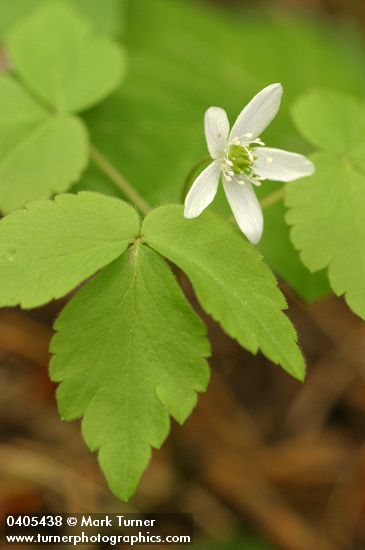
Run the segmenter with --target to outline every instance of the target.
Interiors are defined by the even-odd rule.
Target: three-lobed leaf
[[[6,213],[22,206],[31,200],[41,199],[66,190],[79,179],[88,162],[89,152],[88,133],[82,121],[72,113],[86,108],[101,100],[118,85],[123,74],[125,64],[122,50],[109,40],[92,34],[87,23],[65,4],[50,3],[29,17],[20,22],[9,35],[7,45],[11,63],[21,81],[17,82],[12,76],[0,75],[0,210]]]
[[[87,22],[69,7],[62,3],[52,2],[17,25],[10,34],[7,43],[11,61],[16,71],[35,94],[51,107],[61,112],[77,112],[85,109],[100,101],[118,86],[125,71],[125,62],[122,50],[108,38],[95,36],[91,31]]]
[[[354,312],[365,319],[365,224],[365,174],[363,170],[363,156],[359,153],[365,150],[365,108],[363,103],[349,96],[329,91],[315,91],[301,97],[293,108],[293,116],[298,129],[315,145],[320,147],[324,150],[313,155],[312,159],[316,166],[316,172],[312,177],[287,185],[286,204],[288,206],[287,221],[292,226],[291,237],[296,248],[300,251],[303,262],[313,272],[328,267],[328,275],[331,286],[337,295],[344,295],[347,302]]]
[[[125,501],[132,495],[150,457],[152,447],[159,448],[169,432],[169,414],[182,424],[196,404],[196,392],[205,391],[209,376],[208,366],[204,358],[210,354],[204,325],[188,303],[164,260],[144,245],[137,243],[81,290],[64,309],[55,325],[56,334],[52,341],[51,350],[55,355],[51,364],[51,377],[61,384],[57,393],[60,412],[64,419],[71,420],[84,416],[82,424],[83,435],[91,450],[99,450],[99,461],[113,492]]]
[[[131,496],[149,459],[152,447],[159,448],[169,432],[169,415],[183,423],[196,403],[196,392],[204,391],[208,381],[206,358],[209,354],[205,328],[187,301],[161,254],[183,269],[190,279],[203,307],[217,319],[229,334],[255,354],[260,348],[273,362],[281,364],[290,374],[302,380],[304,374],[304,364],[292,325],[283,312],[286,303],[270,270],[264,264],[260,255],[235,228],[216,215],[208,212],[195,220],[185,220],[181,206],[167,206],[156,209],[147,216],[142,226],[135,210],[121,200],[90,192],[60,195],[53,201],[36,201],[0,220],[0,305],[38,306],[54,298],[63,296],[88,278],[95,275],[68,303],[55,324],[56,334],[50,347],[54,355],[51,366],[52,379],[61,383],[58,390],[58,403],[62,418],[69,420],[83,417],[83,434],[90,449],[98,451],[100,464],[114,493],[125,500]]]
[[[291,323],[282,311],[287,305],[272,273],[262,260],[262,256],[249,244],[235,228],[216,215],[208,212],[193,220],[184,220],[182,206],[166,206],[152,211],[146,218],[143,224],[141,234],[149,245],[181,268],[190,279],[202,307],[216,319],[227,333],[237,340],[244,347],[254,353],[260,349],[272,362],[279,364],[289,373],[300,380],[304,378],[305,367],[303,358],[296,342],[296,333]]]
[[[122,254],[139,231],[139,217],[135,210],[125,202],[96,193],[82,192],[77,195],[67,194],[57,196],[54,201],[36,201],[28,205],[26,209],[15,211],[0,221],[0,306],[14,306],[19,304],[24,308],[37,307],[51,300],[65,295],[86,279]]]

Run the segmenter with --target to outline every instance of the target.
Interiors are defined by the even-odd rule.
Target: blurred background
[[[260,249],[278,276],[308,364],[308,377],[302,386],[262,357],[247,354],[206,317],[213,349],[211,384],[191,417],[182,428],[173,424],[171,434],[160,452],[156,452],[137,493],[127,506],[113,498],[98,468],[97,459],[84,446],[78,423],[61,423],[54,400],[55,386],[49,382],[47,371],[52,324],[66,300],[59,301],[35,311],[0,310],[0,513],[125,512],[189,512],[194,513],[196,550],[365,550],[365,324],[346,307],[344,301],[331,295],[325,272],[312,275],[304,268],[291,245],[283,205],[279,204],[265,210],[266,233]],[[264,137],[271,145],[308,153],[312,150],[297,133],[290,119],[290,106],[300,94],[312,88],[326,87],[363,97],[365,83],[364,0],[211,0],[66,0],[87,17],[96,30],[110,34],[127,46],[130,73],[118,92],[84,115],[95,143],[152,204],[179,201],[183,181],[190,168],[205,152],[202,122],[204,110],[212,104],[225,107],[232,120],[254,93],[271,82],[282,81],[285,93],[282,110]],[[38,6],[43,0],[0,0],[0,36]],[[91,166],[74,190],[85,188],[118,195],[118,191]],[[9,70],[5,49],[1,53],[1,70]],[[191,288],[184,282],[185,291],[198,310]],[[271,193],[273,184],[266,185],[261,193]],[[224,213],[224,201],[218,201],[216,208]]]

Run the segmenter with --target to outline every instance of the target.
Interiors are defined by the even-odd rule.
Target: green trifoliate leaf
[[[184,220],[182,206],[166,206],[155,210],[148,215],[143,224],[141,234],[148,244],[181,268],[189,276],[202,307],[218,321],[227,333],[240,342],[242,346],[255,353],[260,349],[272,361],[300,380],[304,377],[304,361],[296,342],[296,334],[294,328],[282,310],[287,307],[284,297],[279,290],[274,277],[270,270],[262,261],[262,257],[238,232],[235,228],[216,215],[208,212],[193,220]]]
[[[36,102],[9,76],[0,76],[0,208],[4,213],[21,206],[32,199],[46,198],[55,193],[63,191],[73,182],[77,180],[88,161],[88,139],[87,132],[81,120],[71,115],[63,115],[53,116],[46,111]]]
[[[170,414],[179,422],[184,421],[195,405],[197,392],[205,391],[209,375],[205,359],[209,354],[209,347],[205,335],[205,327],[187,302],[164,260],[146,246],[138,243],[79,291],[62,312],[55,325],[57,332],[52,342],[51,351],[55,354],[51,364],[51,374],[54,381],[62,382],[58,390],[58,403],[62,418],[69,420],[83,416],[83,434],[90,449],[99,452],[99,461],[113,492],[125,501],[131,496],[150,457],[151,447],[159,448],[168,434]]]
[[[331,286],[337,295],[344,295],[349,306],[359,315],[365,318],[365,190],[364,155],[360,153],[365,151],[365,107],[363,103],[349,96],[327,91],[316,91],[303,96],[295,105],[293,111],[294,119],[300,131],[312,142],[326,150],[313,155],[312,159],[316,166],[316,173],[310,178],[287,185],[286,203],[289,208],[286,221],[292,226],[291,237],[296,248],[300,251],[303,262],[313,272],[328,267],[328,275]]]
[[[10,34],[7,44],[13,69],[43,103],[39,103],[9,76],[0,76],[0,208],[4,213],[22,206],[31,200],[46,198],[53,194],[67,190],[80,176],[88,161],[88,136],[82,121],[68,113],[83,109],[102,99],[118,85],[124,69],[124,60],[121,50],[108,39],[95,37],[90,31],[87,23],[66,4],[41,2],[44,6],[20,23]],[[46,103],[53,111],[44,109]]]
[[[301,251],[301,257],[304,264],[314,272],[327,267],[329,280],[334,292],[339,296],[344,295],[348,304],[355,313],[365,318],[365,182],[365,175],[360,172],[337,156],[328,152],[320,152],[311,156],[316,166],[316,174],[304,181],[288,186],[286,201],[288,207],[287,220],[292,226],[291,237],[296,248]]]
[[[119,256],[139,233],[139,217],[132,207],[120,200],[89,192],[84,192],[77,195],[68,194],[57,196],[54,201],[37,201],[29,204],[27,208],[10,214],[0,221],[0,306],[13,306],[19,304],[24,308],[35,307],[66,294],[83,281]]]
[[[87,22],[69,7],[62,3],[52,2],[18,24],[10,34],[7,42],[12,66],[35,94],[50,106],[61,112],[75,112],[86,109],[101,100],[117,87],[124,73],[125,61],[121,49],[107,38],[95,36],[91,32]]]

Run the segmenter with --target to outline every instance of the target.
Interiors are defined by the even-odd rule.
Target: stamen
[[[266,178],[252,173],[249,177],[251,183],[256,186],[259,187]]]
[[[250,149],[246,146],[242,146],[246,151],[249,158],[250,162],[253,162],[254,160],[253,154],[252,153]]]
[[[257,138],[251,142],[250,143],[256,144],[261,146],[265,146],[265,143],[259,138]]]

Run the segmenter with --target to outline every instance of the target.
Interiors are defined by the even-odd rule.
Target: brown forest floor
[[[330,297],[307,307],[289,295],[291,315],[301,335],[301,344],[308,360],[309,374],[304,386],[298,383],[260,356],[254,358],[225,336],[215,324],[208,322],[214,354],[211,362],[213,374],[209,389],[184,427],[173,426],[172,433],[161,451],[156,453],[131,506],[120,504],[111,496],[99,471],[95,457],[88,452],[81,439],[78,423],[60,423],[54,403],[54,388],[47,377],[48,345],[51,334],[50,323],[62,304],[57,303],[31,313],[9,310],[0,310],[0,402],[1,424],[0,463],[0,510],[10,513],[141,511],[192,511],[199,531],[213,539],[247,525],[262,533],[280,549],[297,550],[365,549],[365,361],[365,324],[351,313],[341,299]]]

